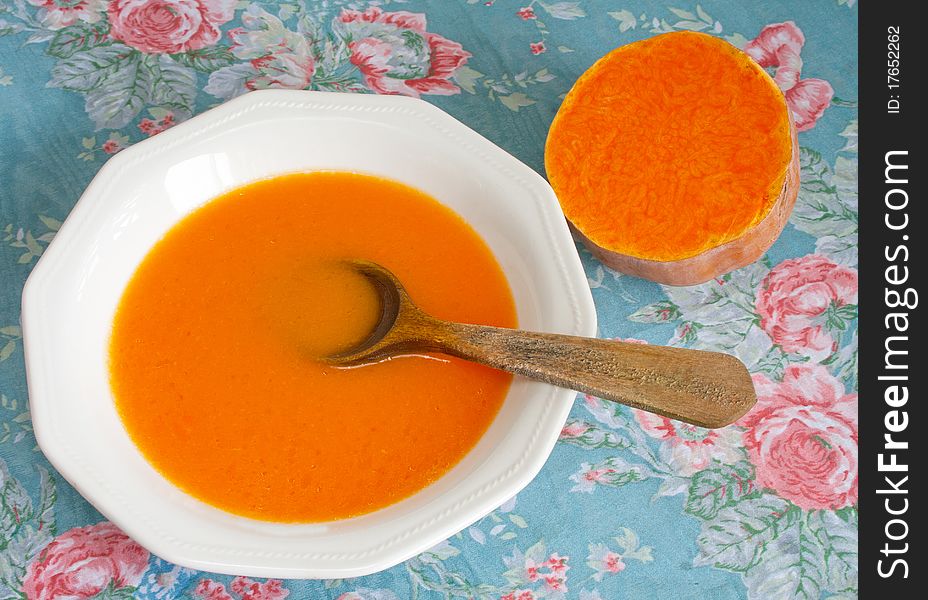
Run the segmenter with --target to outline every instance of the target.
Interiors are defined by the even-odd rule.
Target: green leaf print
[[[39,468],[40,482],[40,493],[39,508],[35,509],[31,498],[22,484],[10,474],[5,462],[0,458],[0,597],[5,598],[10,597],[19,598],[26,567],[32,560],[54,537],[55,529],[53,509],[56,497],[54,481],[46,470]]]
[[[647,562],[653,561],[652,550],[654,549],[650,546],[641,546],[640,541],[637,534],[629,528],[621,527],[618,535],[613,538],[620,547],[623,558],[631,558]]]
[[[60,29],[51,40],[46,51],[49,55],[60,58],[66,58],[70,57],[79,51],[107,44],[113,41],[108,36],[109,23],[103,20],[94,24],[86,23],[79,21],[73,25]]]
[[[857,262],[858,198],[856,185],[858,164],[856,158],[837,157],[834,170],[824,161],[819,153],[807,148],[800,148],[801,183],[798,198],[790,220],[797,229],[816,237],[816,252],[828,256],[837,263],[855,266]]]
[[[178,117],[187,118],[191,116],[197,92],[196,75],[193,70],[178,63],[168,56],[162,55],[156,58],[149,57],[149,62],[153,75],[149,103],[157,107],[171,109]]]
[[[713,519],[723,507],[732,505],[743,499],[759,496],[760,492],[754,486],[754,471],[752,465],[746,461],[740,461],[734,465],[727,465],[716,462],[710,467],[695,474],[692,478],[685,505],[685,512],[704,519]]]
[[[733,505],[722,508],[713,519],[704,522],[697,541],[699,551],[694,561],[694,566],[712,566],[723,569],[744,572],[760,563],[765,548],[800,517],[799,510],[783,499],[769,493],[758,497],[746,499]]]
[[[6,361],[13,355],[22,336],[21,328],[17,325],[11,325],[0,328],[0,362]]]
[[[222,67],[230,66],[236,62],[236,58],[228,47],[218,46],[214,46],[171,55],[171,58],[180,64],[198,71],[209,74]]]
[[[533,105],[537,102],[535,100],[520,92],[516,92],[511,94],[499,96],[499,101],[505,106],[516,113],[520,108]]]
[[[60,62],[52,69],[52,80],[47,85],[85,93],[85,109],[98,128],[118,129],[124,127],[147,105],[169,108],[182,117],[191,116],[197,91],[195,72],[189,67],[183,66],[167,55],[145,55],[120,43],[83,50]]]
[[[572,20],[587,16],[585,12],[580,6],[580,2],[558,2],[550,4],[539,2],[538,4],[550,15],[555,18],[565,20]]]
[[[139,53],[126,45],[120,44],[114,44],[106,46],[100,46],[76,53],[72,56],[57,63],[51,70],[52,77],[47,86],[52,87],[57,87],[72,91],[89,92],[98,88],[109,78],[120,71],[124,71],[138,61]]]
[[[94,597],[94,600],[133,600],[135,597],[136,588],[130,586],[124,587],[116,587],[114,582],[112,580],[107,586],[107,587]]]
[[[155,75],[152,70],[149,57],[134,52],[117,63],[118,67],[107,75],[100,85],[86,91],[85,108],[91,119],[95,122],[97,129],[107,128],[118,129],[128,124],[144,107],[150,95]]]
[[[614,432],[587,421],[577,419],[573,419],[568,421],[562,431],[559,441],[572,445],[587,449],[609,448],[616,449],[625,449],[632,446],[632,442]]]
[[[0,462],[0,551],[5,549],[22,526],[24,517],[28,517],[32,512],[32,501],[25,489],[18,480],[10,475],[5,463]]]
[[[765,546],[763,560],[749,570],[745,575],[749,598],[769,600],[818,600],[826,584],[825,577],[826,566],[825,549],[821,542],[807,523],[808,515],[795,511],[798,517],[790,522],[788,526],[779,532],[778,536]]]
[[[623,33],[631,29],[635,29],[637,26],[637,19],[633,13],[626,9],[622,9],[622,10],[606,13],[611,17],[619,22],[619,30]]]
[[[0,444],[10,443],[15,444],[27,439],[34,444],[31,414],[27,403],[19,401],[4,394],[0,394]]]
[[[38,527],[48,531],[50,535],[54,536],[56,532],[56,525],[54,515],[54,509],[57,498],[57,492],[52,477],[47,469],[39,467],[40,483],[40,495],[38,507],[35,512]]]
[[[838,512],[828,511],[816,511],[808,516],[807,523],[811,534],[815,536],[824,550],[827,586],[829,590],[837,592],[856,589],[858,585],[858,551],[857,532],[858,528],[857,509],[848,508]]]
[[[485,75],[465,65],[463,65],[457,69],[452,77],[457,84],[465,91],[471,94],[476,93],[476,81]]]

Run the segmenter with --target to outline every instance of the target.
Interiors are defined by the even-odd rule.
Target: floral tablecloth
[[[220,0],[0,0],[0,517],[0,598],[119,598],[396,600],[409,598],[578,599],[659,598],[848,598],[857,596],[857,10],[853,0],[754,2],[731,0],[546,0],[330,0],[279,2]],[[275,87],[418,96],[443,108],[542,173],[545,134],[561,100],[579,74],[613,47],[662,32],[682,29],[707,31],[743,48],[769,70],[785,94],[800,131],[802,187],[792,219],[776,245],[757,263],[700,286],[664,287],[613,272],[580,250],[598,311],[601,337],[729,351],[749,364],[760,397],[758,406],[735,426],[712,432],[581,396],[546,467],[527,489],[488,516],[428,552],[385,572],[353,580],[283,581],[225,577],[179,568],[149,554],[101,517],[45,462],[31,431],[18,312],[23,282],[80,193],[109,155],[248,90]]]

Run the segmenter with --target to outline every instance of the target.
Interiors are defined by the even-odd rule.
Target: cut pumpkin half
[[[757,260],[772,245],[787,222],[798,192],[799,176],[797,136],[784,97],[774,81],[750,56],[717,37],[693,32],[671,32],[627,45],[608,53],[580,77],[566,97],[551,126],[545,149],[546,172],[569,222],[595,256],[614,269],[664,284],[685,285],[700,283]]]

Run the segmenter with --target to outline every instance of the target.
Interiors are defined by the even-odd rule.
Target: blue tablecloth
[[[389,600],[411,598],[583,598],[848,598],[857,596],[857,12],[853,0],[754,2],[733,1],[549,0],[334,0],[279,2],[214,0],[0,0],[0,400],[0,598],[141,598]],[[792,109],[800,132],[802,189],[787,230],[761,261],[708,283],[683,289],[660,286],[610,271],[581,249],[603,336],[734,352],[750,366],[760,398],[758,407],[736,426],[710,432],[580,396],[550,461],[531,485],[504,506],[432,550],[387,571],[359,579],[330,581],[256,581],[184,570],[150,555],[107,522],[60,477],[39,453],[31,430],[19,324],[21,285],[80,193],[109,155],[251,88],[280,87],[417,95],[443,108],[543,174],[543,146],[549,123],[574,80],[599,57],[618,45],[681,28],[709,32],[745,49],[775,76]]]

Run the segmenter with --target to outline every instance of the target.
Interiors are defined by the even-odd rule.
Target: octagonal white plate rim
[[[222,125],[247,121],[257,108],[272,108],[281,112],[322,111],[376,120],[378,114],[411,113],[426,127],[435,128],[455,143],[464,144],[483,168],[495,169],[517,180],[534,198],[546,230],[538,233],[556,254],[556,266],[573,310],[572,324],[567,333],[588,336],[596,334],[596,314],[583,270],[553,191],[538,174],[441,110],[421,100],[402,97],[271,90],[247,94],[204,113],[165,132],[129,148],[110,159],[91,182],[28,279],[23,294],[22,322],[27,372],[35,433],[42,451],[61,474],[105,516],[154,554],[179,565],[213,572],[264,577],[303,578],[337,578],[361,576],[385,569],[432,547],[482,517],[526,486],[539,471],[550,453],[576,395],[572,391],[546,386],[546,408],[520,456],[507,458],[509,466],[502,475],[453,502],[445,497],[437,514],[394,533],[386,539],[372,539],[366,548],[339,554],[320,552],[276,552],[270,537],[268,546],[250,552],[232,551],[216,545],[192,544],[166,533],[151,516],[141,515],[123,502],[119,488],[103,480],[71,444],[66,425],[56,418],[46,385],[51,374],[45,370],[42,342],[52,339],[41,316],[52,304],[44,295],[47,277],[67,262],[67,251],[71,244],[79,244],[83,228],[93,227],[95,209],[103,203],[113,181],[129,169]]]

